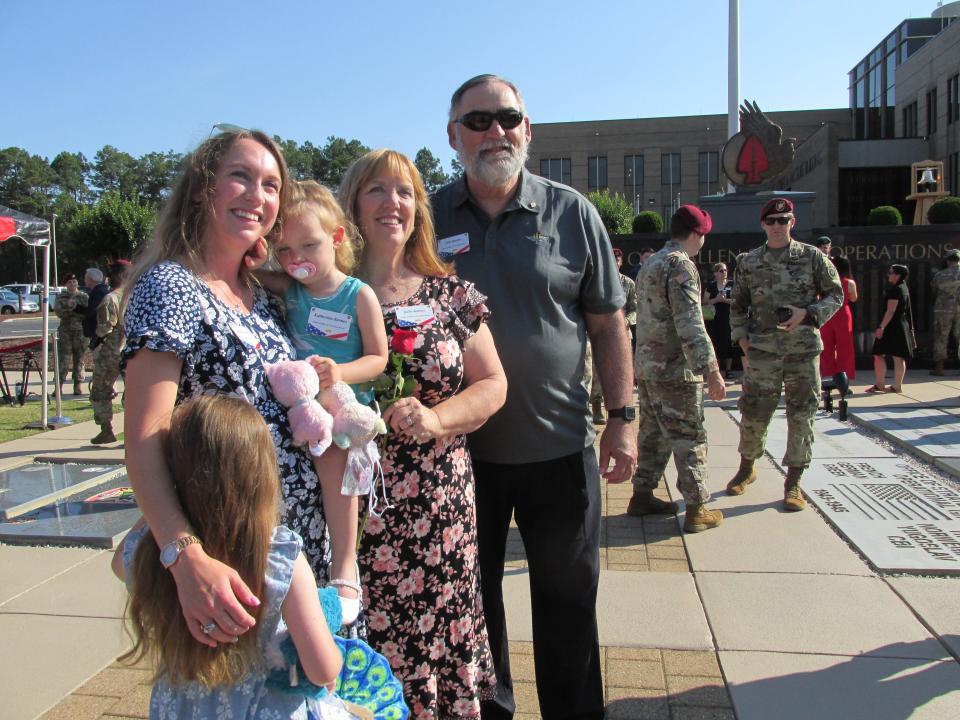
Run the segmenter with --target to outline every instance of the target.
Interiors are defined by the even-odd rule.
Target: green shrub
[[[641,212],[633,219],[632,226],[633,233],[662,233],[664,225],[663,220],[658,212],[651,210],[646,210]]]
[[[930,208],[927,214],[927,218],[930,224],[943,224],[960,223],[960,197],[945,197],[936,201]]]
[[[902,225],[902,218],[898,209],[892,206],[885,205],[876,207],[869,212],[867,221],[867,225],[874,226],[881,226]]]
[[[609,235],[630,233],[630,219],[632,215],[632,207],[625,199],[623,195],[616,193],[611,194],[606,190],[589,192],[586,197],[596,208]]]

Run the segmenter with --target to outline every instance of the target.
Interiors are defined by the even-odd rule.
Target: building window
[[[955,195],[958,195],[958,176],[960,176],[960,152],[953,152],[948,156],[947,169],[947,175],[948,187],[945,189]]]
[[[643,206],[644,160],[643,155],[628,155],[624,157],[624,195],[628,201],[632,202],[634,215],[638,214],[641,210]]]
[[[955,75],[947,80],[947,123],[951,124],[960,119],[960,75]]]
[[[902,137],[906,138],[917,137],[918,133],[918,104],[916,100],[913,102],[902,109],[903,120],[903,133]]]
[[[571,185],[571,162],[570,158],[555,158],[551,159],[541,159],[540,164],[540,175],[553,181],[562,183],[567,185]]]
[[[678,186],[681,181],[681,153],[663,153],[661,156],[661,185]]]
[[[937,129],[937,89],[935,88],[926,93],[926,120],[927,136],[933,135]]]
[[[607,159],[604,155],[597,157],[588,157],[588,182],[587,186],[589,191],[604,189],[608,188]]]
[[[699,195],[708,195],[715,193],[719,190],[719,151],[699,152]]]

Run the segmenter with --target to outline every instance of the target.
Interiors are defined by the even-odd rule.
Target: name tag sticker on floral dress
[[[395,309],[395,313],[398,326],[402,328],[407,328],[427,325],[435,319],[434,311],[430,305],[417,305],[415,306],[400,306]]]
[[[306,329],[308,333],[322,337],[342,341],[347,339],[352,320],[350,315],[314,307],[310,311]]]
[[[231,329],[237,338],[246,346],[251,349],[259,350],[261,345],[258,337],[242,320],[235,318],[230,320],[229,324]]]
[[[438,241],[438,250],[440,255],[444,257],[449,257],[468,252],[470,249],[469,233],[462,233],[460,234],[443,238]]]

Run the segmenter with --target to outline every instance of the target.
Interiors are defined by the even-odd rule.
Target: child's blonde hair
[[[256,597],[263,599],[267,559],[272,533],[279,520],[279,481],[274,444],[265,422],[256,409],[242,399],[220,395],[199,395],[185,401],[173,411],[170,428],[163,441],[164,453],[181,507],[188,521],[209,556],[234,568]],[[148,533],[140,542],[128,574],[129,593],[128,614],[134,647],[120,659],[135,662],[146,656],[156,669],[156,676],[176,685],[194,681],[208,687],[238,684],[251,671],[262,668],[263,660],[257,642],[259,625],[239,637],[237,644],[219,644],[215,649],[197,642],[186,627],[172,573],[161,565],[156,541]],[[247,609],[259,622],[259,609]]]
[[[337,268],[345,274],[351,274],[355,266],[358,237],[353,225],[330,190],[313,180],[291,181],[289,198],[285,214],[287,218],[302,217],[311,213],[316,216],[325,232],[332,234],[337,227],[344,227],[343,241],[335,248],[335,260]]]

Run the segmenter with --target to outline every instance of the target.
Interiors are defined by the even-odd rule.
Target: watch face
[[[160,553],[160,562],[166,567],[170,566],[176,559],[178,555],[178,548],[175,541],[166,545]]]

